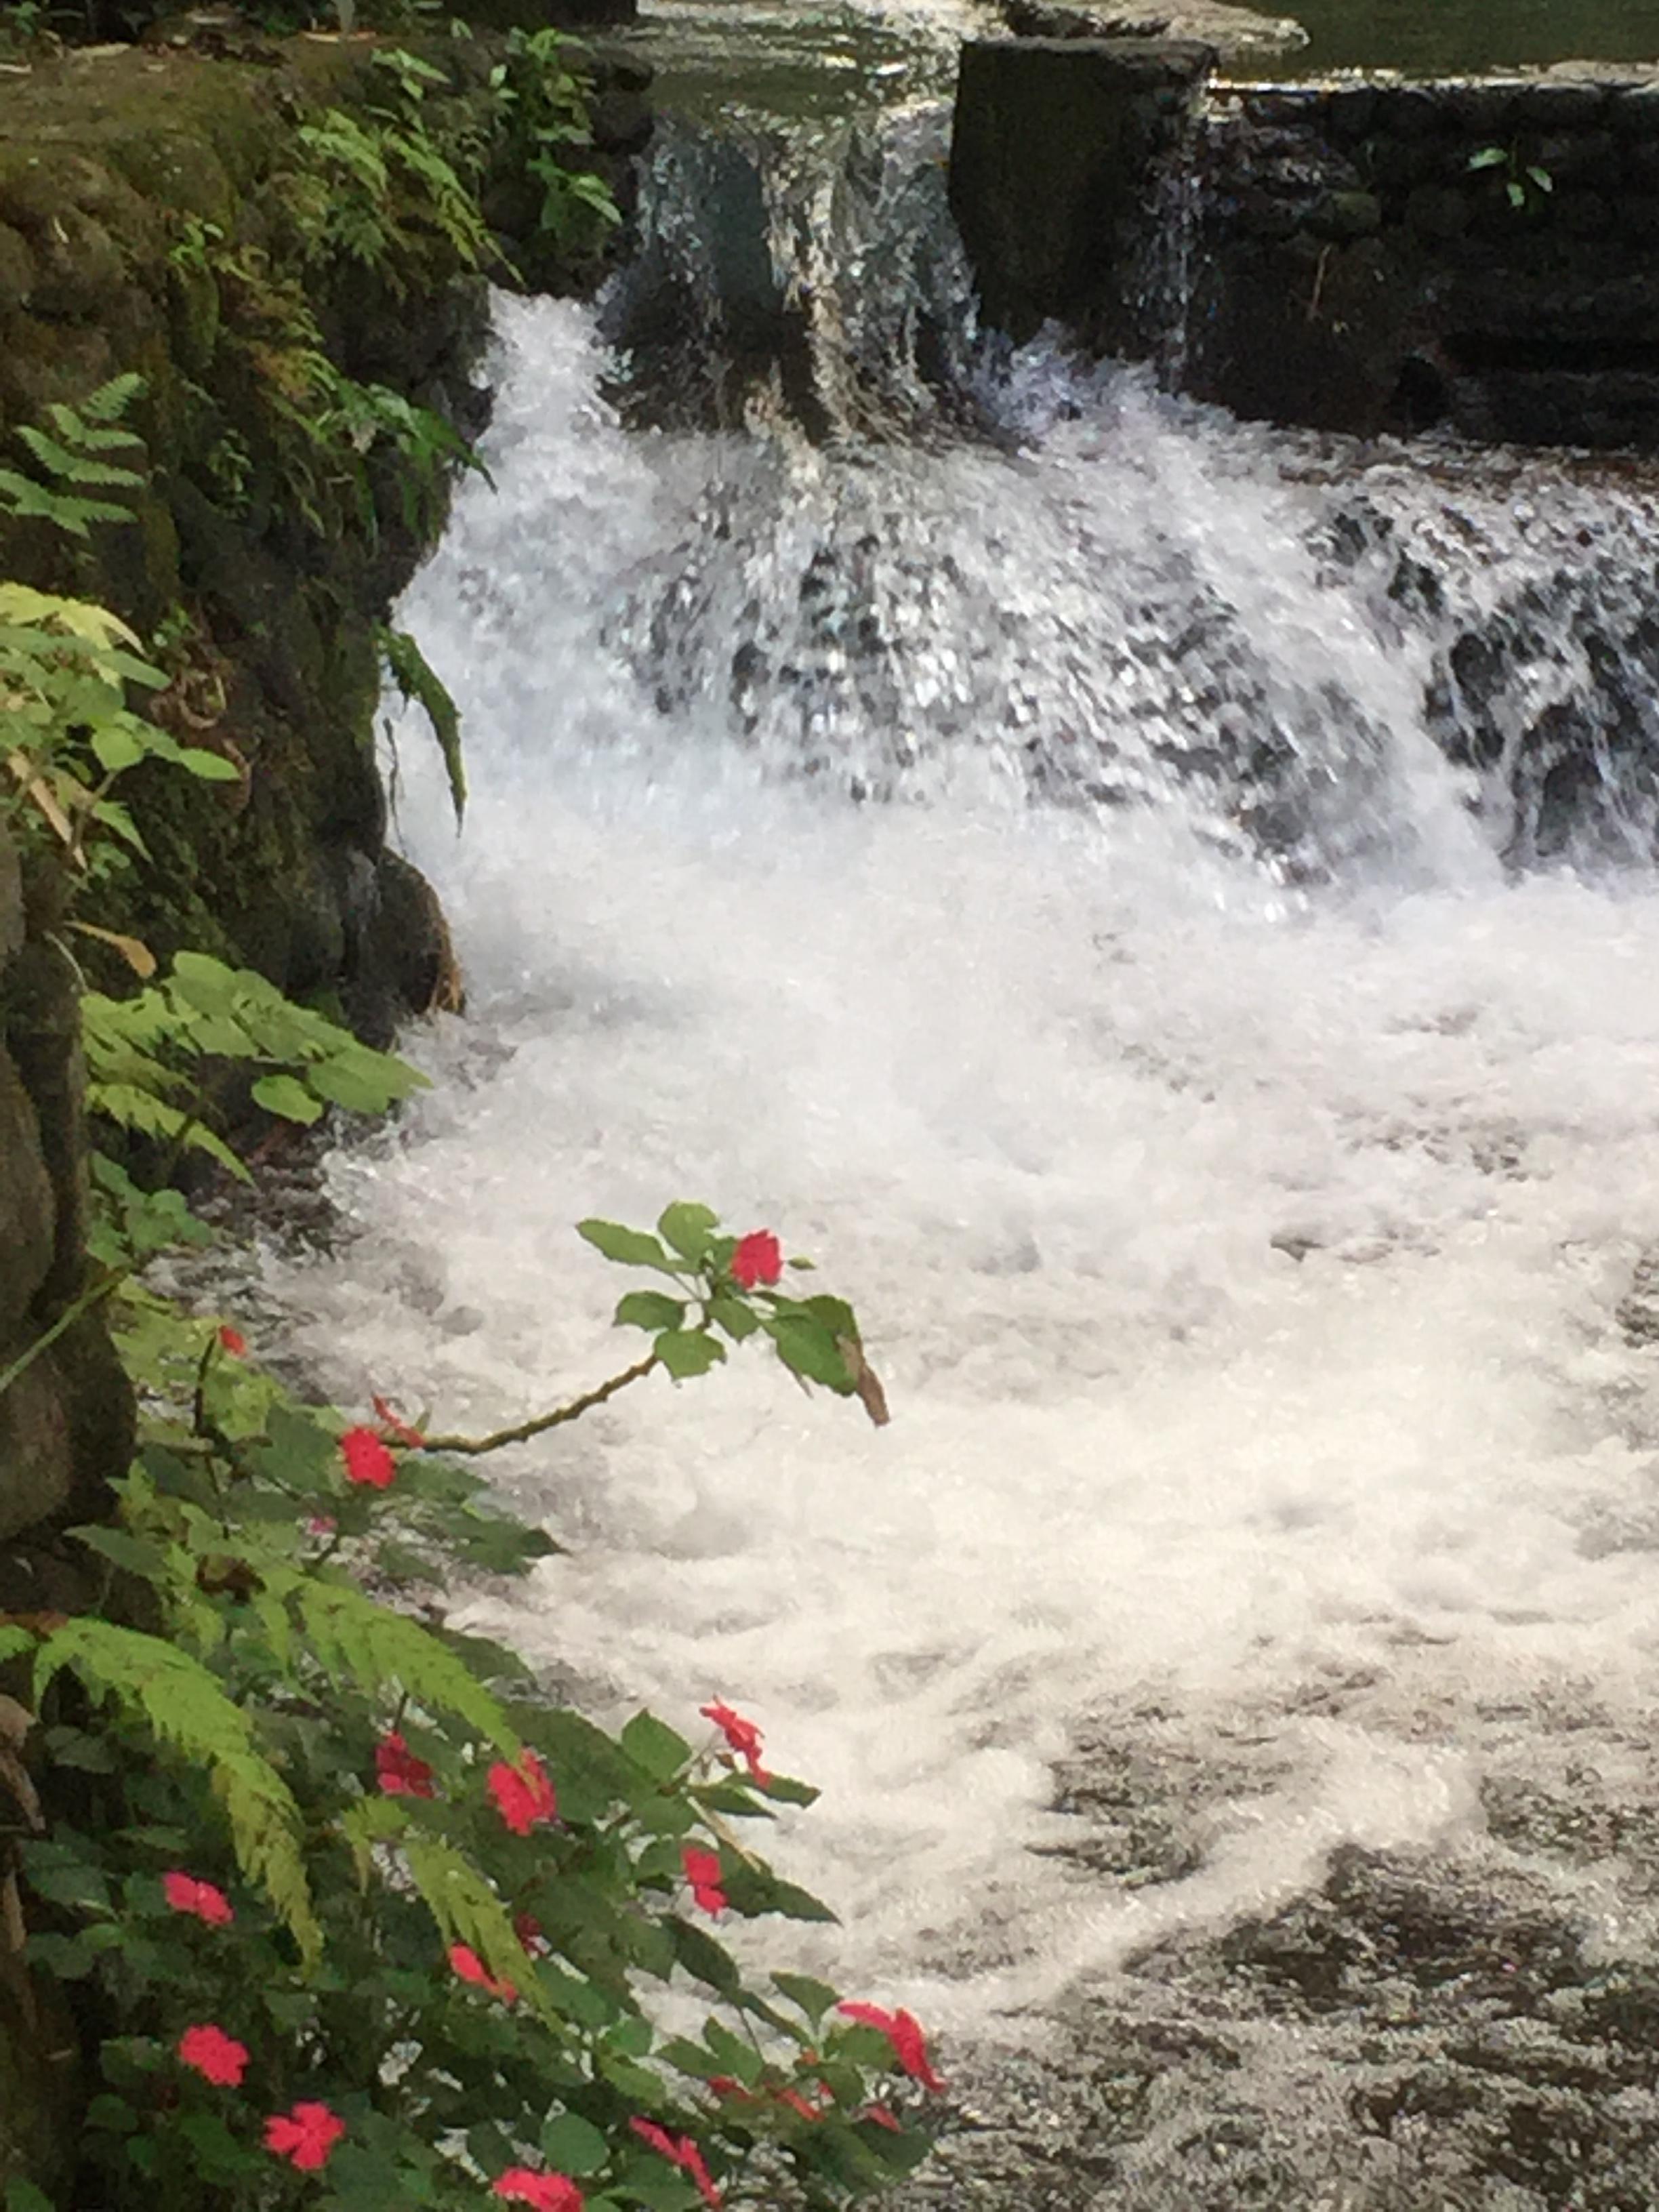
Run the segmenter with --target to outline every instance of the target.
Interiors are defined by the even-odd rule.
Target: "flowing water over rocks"
[[[681,134],[663,152],[649,248],[661,280],[605,307],[505,304],[490,465],[405,611],[466,712],[475,802],[459,845],[416,731],[398,736],[400,818],[455,919],[473,1010],[415,1042],[437,1086],[395,1138],[337,1155],[328,1174],[349,1232],[333,1258],[269,1267],[293,1340],[350,1402],[386,1388],[464,1425],[529,1411],[623,1363],[606,1324],[617,1287],[569,1232],[584,1213],[642,1219],[679,1194],[778,1227],[858,1301],[896,1418],[878,1435],[741,1361],[679,1396],[653,1384],[518,1457],[503,1479],[571,1547],[531,1587],[472,1599],[601,1716],[649,1698],[677,1721],[716,1694],[757,1713],[776,1763],[825,1787],[774,1855],[837,1905],[842,1928],[768,1948],[937,2024],[956,2092],[948,2142],[905,2201],[919,2209],[1644,2212],[1659,2200],[1659,1770],[1651,1723],[1659,1613],[1659,895],[1655,887],[1655,487],[1611,465],[1280,438],[1171,401],[1142,376],[979,343],[945,239],[925,113],[859,137],[842,172]],[[678,386],[660,349],[700,332]]]

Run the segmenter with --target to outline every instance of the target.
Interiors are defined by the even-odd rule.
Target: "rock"
[[[1152,12],[1116,12],[1065,4],[1066,0],[1003,0],[1002,15],[1010,30],[1018,37],[1106,40],[1169,40],[1195,42],[1210,46],[1224,62],[1243,56],[1291,50],[1308,43],[1308,33],[1293,19],[1267,15],[1219,0],[1170,0]]]
[[[1213,49],[1196,43],[1033,40],[966,42],[962,52],[950,174],[951,205],[976,276],[988,320],[1023,343],[1049,317],[1065,317],[1105,350],[1122,350],[1138,320],[1133,268],[1137,246],[1145,240],[1150,164],[1170,140],[1170,122],[1155,103],[1158,93],[1174,90],[1190,99],[1214,62]]]

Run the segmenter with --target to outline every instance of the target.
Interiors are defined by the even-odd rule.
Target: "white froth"
[[[475,799],[458,843],[417,730],[399,735],[403,821],[451,912],[473,995],[471,1018],[413,1042],[438,1083],[394,1148],[342,1152],[333,1183],[362,1233],[337,1261],[286,1278],[299,1338],[356,1396],[373,1385],[460,1425],[521,1416],[624,1364],[640,1341],[606,1325],[623,1281],[572,1234],[586,1213],[647,1222],[672,1197],[705,1198],[738,1226],[771,1225],[856,1302],[896,1416],[883,1432],[755,1356],[678,1389],[656,1379],[505,1471],[573,1547],[495,1613],[611,1713],[646,1699],[683,1724],[716,1694],[758,1718],[775,1762],[822,1785],[821,1806],[781,1832],[775,1855],[843,1914],[820,1954],[846,1981],[925,2000],[947,2025],[1044,1996],[1168,1928],[1223,1920],[1305,1881],[1338,1841],[1406,1845],[1470,1832],[1490,1716],[1589,1677],[1616,1711],[1651,1687],[1658,1420],[1649,1365],[1614,1323],[1636,1256],[1659,1235],[1659,900],[1650,888],[1502,878],[1403,707],[1413,687],[1293,542],[1262,538],[1287,501],[1266,458],[1214,488],[1201,553],[1262,635],[1337,653],[1391,732],[1390,793],[1423,831],[1408,871],[1293,897],[1192,836],[1174,805],[1100,818],[963,799],[862,809],[774,780],[697,710],[663,716],[600,632],[636,575],[680,542],[692,479],[726,465],[719,447],[623,438],[599,404],[584,317],[548,307],[509,311],[519,358],[492,438],[500,495],[473,490],[404,616],[462,702]],[[1087,1723],[1154,1711],[1179,1738],[1225,1743],[1260,1780],[1211,1808],[1206,1863],[1187,1880],[1133,1893],[1032,1848],[1066,1838],[1051,1771]],[[1121,474],[1127,501],[1170,456],[1163,497],[1194,497],[1210,428],[1151,419]],[[1036,472],[1043,499],[1110,504],[1111,441],[1082,457],[1007,459],[1009,497]],[[948,507],[950,456],[915,461],[933,511]],[[1321,1710],[1314,1691],[1367,1681],[1361,1717]]]

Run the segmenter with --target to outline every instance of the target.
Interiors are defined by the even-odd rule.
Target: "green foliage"
[[[417,57],[395,49],[377,51],[371,58],[384,83],[384,96],[360,116],[335,106],[301,126],[296,137],[307,159],[285,184],[286,204],[298,229],[303,256],[314,263],[343,259],[375,270],[395,297],[403,297],[432,269],[434,247],[467,270],[499,265],[500,257],[477,200],[427,126],[422,106],[430,88],[448,85],[444,73]]]
[[[230,762],[204,748],[188,746],[127,707],[127,688],[159,689],[167,678],[143,657],[137,637],[106,608],[9,583],[0,585],[0,821],[29,844],[52,846],[80,873],[112,866],[121,845],[142,854],[143,842],[127,808],[110,794],[118,779],[144,761],[161,759],[205,781],[234,781],[239,772]]]
[[[240,1161],[212,1125],[213,1111],[206,1077],[210,1063],[236,1063],[254,1073],[250,1096],[266,1112],[308,1127],[331,1107],[375,1115],[424,1085],[426,1079],[400,1060],[373,1049],[320,1013],[299,1006],[259,975],[198,953],[180,952],[167,977],[125,1000],[86,991],[81,1001],[89,1109],[96,1117],[169,1147],[203,1153],[240,1178],[246,1175]]]
[[[1518,212],[1523,210],[1538,198],[1553,193],[1553,179],[1549,170],[1538,162],[1528,162],[1517,145],[1504,146],[1492,144],[1480,149],[1469,156],[1466,167],[1470,173],[1491,172],[1500,175],[1510,205]]]
[[[428,662],[413,635],[383,625],[376,632],[385,672],[406,702],[416,702],[425,713],[441,750],[458,830],[462,824],[467,793],[459,711],[451,694]]]
[[[19,518],[40,520],[77,538],[87,538],[92,522],[126,522],[131,519],[129,506],[91,495],[101,490],[137,489],[145,481],[142,473],[109,459],[111,453],[142,450],[142,440],[120,425],[120,418],[143,388],[143,379],[131,373],[106,381],[83,399],[79,409],[57,403],[46,409],[46,425],[21,425],[15,434],[40,471],[42,481],[0,467],[0,510]]]
[[[580,1222],[578,1232],[608,1259],[672,1277],[682,1288],[679,1298],[657,1291],[629,1292],[619,1301],[615,1322],[653,1333],[654,1356],[676,1379],[701,1374],[726,1358],[721,1336],[734,1343],[763,1333],[785,1366],[804,1384],[817,1383],[842,1396],[857,1395],[878,1425],[888,1419],[884,1393],[863,1352],[855,1316],[846,1301],[824,1294],[796,1299],[775,1287],[783,1263],[774,1240],[763,1240],[771,1249],[750,1256],[738,1239],[722,1233],[716,1216],[707,1207],[681,1202],[665,1209],[653,1234],[596,1218]],[[789,1267],[805,1270],[811,1263],[794,1258]]]
[[[538,223],[541,231],[561,243],[585,246],[622,221],[609,186],[595,173],[569,165],[568,154],[591,147],[586,83],[566,62],[566,40],[556,29],[545,27],[529,33],[519,27],[509,33],[507,59],[492,69],[489,88],[500,110],[509,117],[520,143],[522,165],[544,187]]]
[[[32,1650],[48,1802],[61,1769],[83,1814],[18,1846],[34,1972],[69,1984],[103,2040],[75,2198],[118,2212],[184,2212],[219,2202],[256,2212],[297,2202],[293,2170],[261,2147],[267,2118],[301,2100],[327,2106],[344,2130],[311,2187],[325,2207],[476,2207],[509,2169],[574,2177],[590,2212],[693,2212],[698,2189],[636,2133],[640,2119],[690,2142],[728,2203],[841,2207],[915,2165],[928,2139],[888,2108],[912,2099],[890,2038],[841,2017],[830,1985],[783,1971],[757,1981],[709,1928],[708,1917],[826,1919],[822,1903],[774,1873],[736,1831],[813,1793],[761,1767],[753,1729],[723,1705],[702,1743],[644,1712],[614,1735],[540,1697],[517,1656],[452,1629],[435,1597],[477,1563],[479,1532],[492,1529],[495,1571],[521,1573],[549,1547],[488,1501],[478,1479],[376,1401],[378,1437],[299,1398],[248,1358],[241,1338],[137,1291],[121,1308],[122,1350],[143,1390],[144,1428],[117,1526],[76,1532],[108,1571],[143,1585],[158,1634],[90,1620],[0,1627],[0,1656]],[[707,1208],[675,1206],[648,1243],[747,1299],[772,1293],[732,1279],[732,1255],[772,1240],[727,1238]],[[240,2046],[233,2081],[214,2082],[184,2055],[205,2027]],[[641,1250],[637,1234],[591,1224],[589,1241]],[[83,1695],[66,1705],[58,1682],[70,1674]]]

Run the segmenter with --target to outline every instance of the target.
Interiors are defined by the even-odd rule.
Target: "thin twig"
[[[568,1423],[604,1403],[633,1382],[641,1379],[660,1364],[655,1352],[586,1393],[547,1413],[521,1424],[477,1437],[427,1435],[419,1448],[424,1451],[477,1455],[517,1443],[526,1441],[556,1426]]]
[[[112,1271],[86,1290],[38,1337],[0,1373],[0,1396],[3,1395],[34,1361],[91,1308],[112,1293],[128,1276],[131,1270],[122,1268]]]

